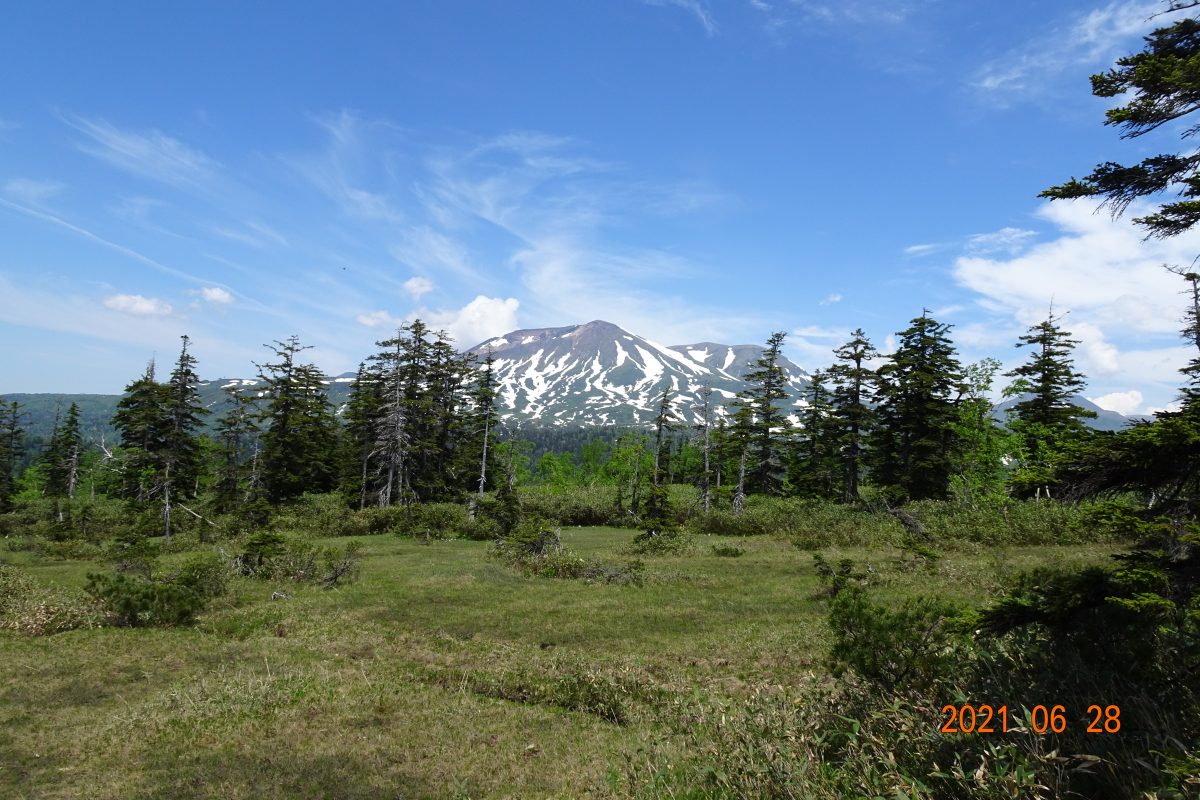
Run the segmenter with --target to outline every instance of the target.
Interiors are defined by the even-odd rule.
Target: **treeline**
[[[495,476],[488,466],[498,458],[498,425],[494,409],[495,385],[490,361],[459,353],[444,333],[433,333],[419,320],[402,327],[360,365],[341,414],[328,401],[325,374],[302,358],[306,348],[296,336],[267,345],[272,357],[257,367],[261,383],[248,392],[231,385],[225,389],[227,402],[210,435],[204,432],[210,411],[199,402],[199,380],[187,335],[170,374],[161,380],[154,362],[126,387],[113,420],[120,442],[85,441],[78,405],[72,403],[54,426],[54,434],[24,471],[19,467],[30,458],[18,403],[5,405],[0,453],[0,510],[10,510],[18,493],[55,500],[58,519],[63,523],[78,495],[118,497],[144,519],[158,517],[154,527],[170,537],[174,516],[181,512],[203,519],[202,511],[232,517],[248,528],[263,526],[271,511],[307,493],[340,493],[354,507],[453,501],[491,489]]]
[[[889,357],[882,356],[861,329],[833,352],[834,364],[812,373],[800,408],[784,408],[786,377],[779,363],[784,333],[774,334],[746,379],[751,384],[736,401],[720,409],[707,391],[698,407],[679,410],[665,393],[665,445],[656,450],[650,431],[612,431],[517,464],[520,477],[554,487],[626,484],[631,499],[639,494],[639,478],[699,486],[704,506],[738,508],[747,495],[758,494],[858,502],[865,488],[890,503],[955,498],[973,502],[990,497],[1048,496],[1059,488],[1053,465],[1095,435],[1081,421],[1095,414],[1070,402],[1084,386],[1084,376],[1073,368],[1072,351],[1076,343],[1053,315],[1030,329],[1016,344],[1029,350],[1028,360],[1004,375],[1013,379],[1003,395],[1019,398],[1004,425],[996,421],[990,396],[1001,365],[995,358],[963,366],[949,335],[951,327],[924,313],[898,334],[898,347]],[[684,426],[681,414],[701,422]]]

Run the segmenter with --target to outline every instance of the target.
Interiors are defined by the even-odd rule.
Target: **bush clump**
[[[0,628],[32,635],[49,635],[74,629],[100,627],[104,621],[103,609],[94,599],[83,594],[45,585],[15,567],[0,563]]]
[[[115,573],[111,574],[89,574],[86,591],[103,604],[111,623],[119,627],[178,626],[190,624],[205,605],[205,598],[188,587],[170,582],[154,580],[135,575]]]

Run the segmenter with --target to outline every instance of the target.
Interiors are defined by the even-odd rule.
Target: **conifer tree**
[[[1095,417],[1095,412],[1082,409],[1070,401],[1085,387],[1084,375],[1074,370],[1071,354],[1077,341],[1070,338],[1070,333],[1059,326],[1059,320],[1052,313],[1043,321],[1030,327],[1028,332],[1020,337],[1017,348],[1028,346],[1032,348],[1027,362],[1005,374],[1018,379],[1005,391],[1007,395],[1025,397],[1012,408],[1013,426],[1022,436],[1027,454],[1036,462],[1044,461],[1048,449],[1068,436],[1084,432],[1082,418]]]
[[[675,526],[670,511],[668,486],[664,476],[670,445],[669,434],[675,424],[675,416],[672,407],[671,389],[669,385],[662,392],[654,422],[655,435],[654,444],[654,456],[650,488],[648,494],[643,521],[643,526],[646,534],[651,537],[658,536]]]
[[[198,432],[202,426],[202,418],[210,412],[199,402],[199,378],[195,370],[196,360],[188,351],[190,338],[183,334],[180,355],[168,381],[169,401],[166,411],[169,423],[163,449],[164,475],[170,475],[170,484],[163,491],[188,497],[197,495],[201,466],[201,450]]]
[[[961,369],[948,334],[950,326],[936,321],[926,311],[898,335],[902,338],[896,351],[879,371],[878,408],[878,427],[872,439],[873,479],[898,499],[943,499],[948,493],[955,443],[956,400],[960,391]]]
[[[493,433],[495,413],[495,401],[497,394],[494,366],[495,358],[490,347],[484,357],[483,368],[476,373],[476,381],[472,401],[472,426],[477,436],[477,444],[468,452],[477,452],[479,456],[479,476],[477,488],[477,495],[481,500],[487,487],[489,458],[491,453],[490,443]]]
[[[800,432],[798,441],[793,442],[790,451],[788,475],[791,491],[797,495],[816,498],[833,498],[842,495],[841,477],[842,469],[837,422],[833,414],[832,395],[825,383],[828,374],[819,370],[810,374],[810,381],[803,394],[806,405],[800,413]]]
[[[332,488],[334,476],[333,464],[336,445],[336,424],[325,393],[325,377],[315,366],[297,363],[298,354],[311,347],[300,345],[298,336],[266,345],[278,359],[275,363],[255,364],[267,388],[268,404],[261,416],[266,425],[262,438],[260,457],[262,483],[269,501],[275,504],[298,497],[303,491],[322,492]]]
[[[228,405],[227,411],[217,422],[217,435],[221,448],[221,460],[214,489],[217,511],[224,513],[232,512],[244,506],[248,498],[248,464],[256,444],[256,438],[259,431],[253,408],[253,397],[242,393],[233,385],[225,388]]]
[[[765,494],[779,494],[783,484],[779,453],[779,442],[785,436],[787,421],[778,403],[786,398],[786,375],[780,363],[782,344],[786,333],[776,332],[771,335],[761,356],[755,361],[752,369],[743,377],[751,386],[740,394],[740,405],[750,411],[749,425],[752,451],[748,477],[750,489]]]
[[[702,506],[705,513],[710,511],[713,492],[712,445],[712,415],[713,411],[711,401],[713,390],[711,386],[705,384],[701,390],[700,423],[696,426],[700,434],[702,458],[702,469],[699,480]]]
[[[352,382],[344,411],[342,491],[349,498],[356,498],[359,510],[366,507],[369,495],[379,490],[374,484],[372,474],[372,460],[374,456],[379,422],[382,416],[382,380],[379,374],[369,369],[365,363],[360,363]]]
[[[161,467],[161,456],[171,435],[169,410],[172,400],[169,387],[156,381],[155,361],[151,360],[142,375],[127,386],[113,419],[113,425],[119,430],[123,451],[123,495],[132,500],[146,502],[158,484]]]
[[[79,422],[80,411],[76,403],[71,403],[65,416],[56,426],[45,454],[47,481],[45,488],[48,495],[73,498],[78,484],[83,447],[83,442]]]
[[[14,401],[3,407],[3,413],[0,417],[0,512],[6,512],[12,509],[12,499],[14,495],[17,470],[22,458],[24,432],[21,426],[22,415],[19,404]]]
[[[852,502],[858,498],[867,441],[875,424],[875,412],[871,404],[877,382],[876,372],[866,365],[878,357],[879,353],[860,328],[852,332],[850,341],[833,351],[838,362],[830,367],[827,374],[832,385],[832,414],[838,427],[838,438],[842,463],[842,498],[844,502]]]

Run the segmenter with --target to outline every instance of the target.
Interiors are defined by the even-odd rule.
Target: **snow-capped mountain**
[[[499,387],[499,413],[553,426],[647,424],[655,417],[656,404],[664,388],[672,387],[675,413],[689,420],[698,420],[702,387],[711,386],[714,410],[726,404],[747,386],[743,378],[764,349],[754,345],[727,345],[711,343],[664,346],[628,332],[609,322],[597,321],[566,327],[519,330],[483,342],[470,349],[482,358],[490,350]],[[808,379],[806,372],[785,358],[780,361],[788,379],[788,406],[794,408]]]

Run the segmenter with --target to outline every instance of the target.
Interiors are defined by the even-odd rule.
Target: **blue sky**
[[[1088,75],[1138,47],[1161,3],[908,1],[694,0],[451,2],[432,3],[27,3],[8,10],[0,38],[0,348],[0,391],[119,391],[152,357],[173,360],[181,333],[190,333],[203,375],[247,375],[269,341],[297,333],[327,372],[350,371],[399,321],[420,316],[467,346],[508,330],[606,319],[664,344],[762,342],[773,330],[787,330],[791,357],[813,370],[859,325],[881,346],[925,307],[950,324],[965,361],[993,355],[1014,366],[1016,337],[1054,304],[1081,342],[1077,363],[1091,378],[1088,395],[1121,412],[1147,411],[1171,403],[1187,353],[1176,334],[1184,301],[1162,263],[1190,263],[1200,249],[1197,236],[1145,243],[1137,229],[1086,204],[1046,204],[1037,192],[1102,162],[1179,149],[1178,128],[1129,142],[1101,124],[1106,102],[1090,97]]]

